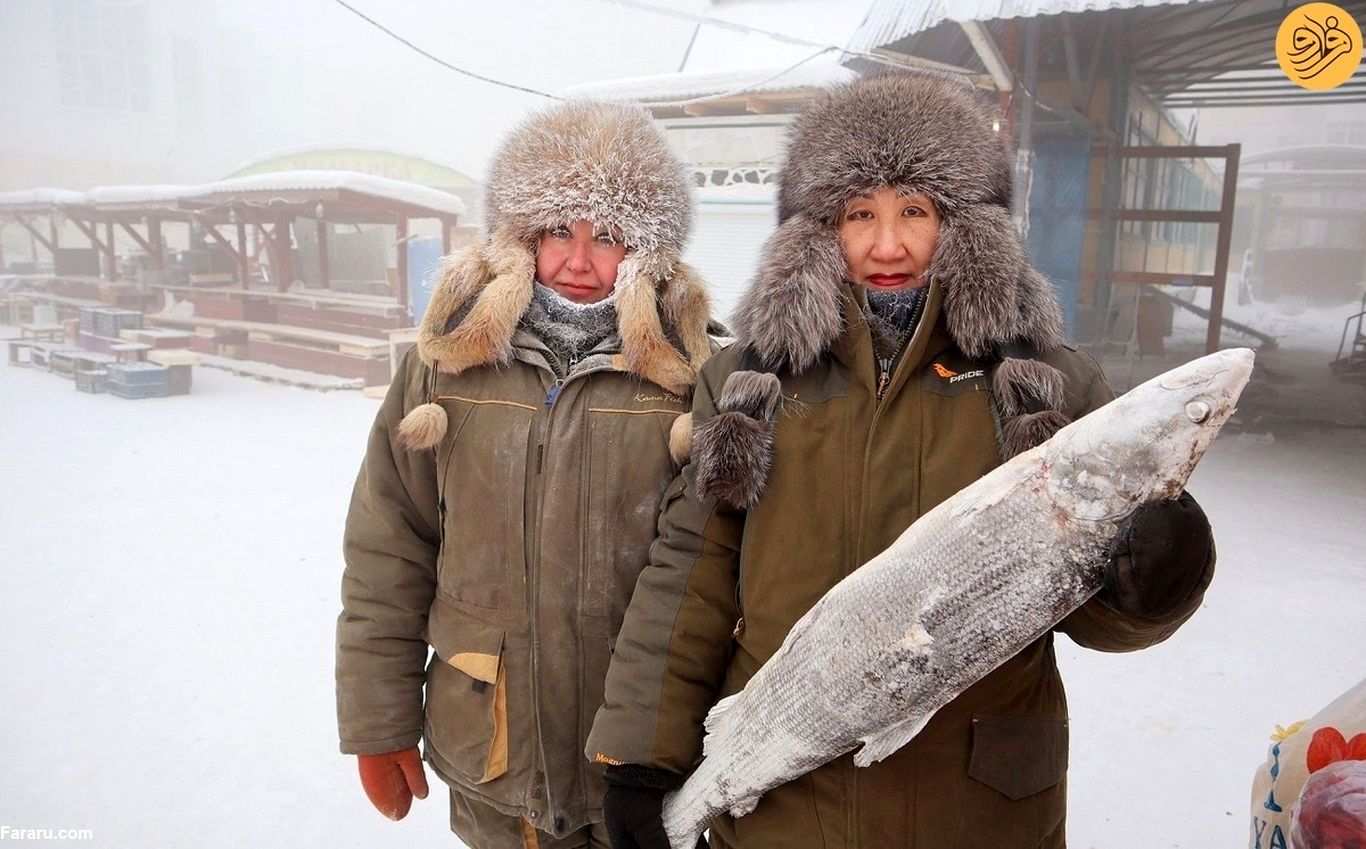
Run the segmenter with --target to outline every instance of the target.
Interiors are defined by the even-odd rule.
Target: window
[[[150,89],[147,56],[147,17],[144,3],[133,0],[52,0],[60,102],[63,106],[124,112],[145,113],[150,111]]]

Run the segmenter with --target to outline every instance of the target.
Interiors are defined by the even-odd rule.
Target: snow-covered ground
[[[0,824],[15,828],[90,828],[99,847],[314,847],[453,846],[442,789],[394,824],[372,811],[359,786],[353,761],[336,750],[332,687],[333,624],[338,608],[341,528],[350,488],[377,403],[354,392],[325,393],[262,383],[211,369],[197,369],[192,396],[134,402],[78,393],[68,381],[29,369],[0,366]],[[1190,484],[1217,528],[1221,567],[1201,612],[1167,644],[1122,657],[1083,651],[1060,638],[1059,653],[1072,704],[1070,846],[1120,849],[1239,847],[1246,844],[1250,783],[1274,726],[1306,718],[1366,674],[1366,568],[1361,521],[1366,515],[1366,430],[1340,428],[1279,434],[1226,433],[1215,445]]]

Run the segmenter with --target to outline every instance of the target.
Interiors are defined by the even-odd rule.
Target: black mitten
[[[1188,493],[1183,492],[1178,499],[1154,501],[1140,506],[1121,526],[1110,545],[1110,558],[1099,597],[1113,608],[1125,614],[1147,618],[1161,618],[1179,609],[1205,580],[1214,563],[1215,550],[1211,527],[1202,509]]]
[[[604,821],[613,849],[672,849],[663,825],[662,814],[664,795],[681,784],[681,776],[660,769],[633,764],[626,764],[618,766],[608,766],[604,773],[607,786],[603,804]]]

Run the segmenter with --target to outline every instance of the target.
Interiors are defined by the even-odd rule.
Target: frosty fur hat
[[[956,344],[970,357],[987,357],[1010,345],[1023,344],[1043,352],[1061,343],[1062,313],[1051,285],[1028,264],[1026,252],[1009,213],[1012,190],[1011,158],[1001,136],[993,130],[992,110],[965,83],[926,74],[903,74],[867,78],[829,90],[793,122],[779,182],[779,228],[765,247],[758,278],[738,305],[734,323],[741,337],[771,366],[785,364],[799,371],[809,366],[842,331],[839,298],[848,274],[836,230],[839,216],[848,199],[883,186],[928,195],[941,215],[939,244],[926,275],[944,288],[947,325]]]
[[[943,291],[942,319],[954,343],[967,357],[994,362],[993,397],[1002,418],[1001,452],[1006,458],[1041,442],[1065,424],[1062,373],[1037,358],[1062,344],[1062,311],[1052,285],[1028,264],[1027,252],[1009,211],[1013,192],[1012,157],[1003,137],[993,129],[995,113],[967,84],[947,77],[918,73],[869,77],[830,89],[814,101],[790,126],[784,163],[779,174],[778,229],[764,247],[756,279],[741,298],[733,317],[738,340],[766,370],[801,372],[815,364],[844,331],[842,303],[850,278],[838,234],[838,220],[849,198],[886,186],[931,198],[941,218],[937,246],[925,276]],[[723,413],[695,434],[694,461],[734,456],[751,458],[746,469],[767,468],[759,459],[772,452],[755,430]],[[751,504],[763,488],[763,477],[716,462],[743,484],[712,487],[699,478],[699,489],[737,503]],[[717,409],[738,409],[754,381],[751,372],[736,372],[722,390]]]
[[[618,231],[626,247],[614,290],[623,357],[628,370],[677,394],[689,392],[711,348],[706,329],[710,309],[702,280],[679,259],[691,227],[692,204],[687,173],[643,109],[624,105],[579,101],[558,104],[533,115],[510,132],[494,155],[485,190],[486,241],[448,256],[419,330],[418,353],[429,368],[454,375],[470,367],[511,361],[513,335],[532,298],[535,275],[535,249],[542,232],[580,219]],[[405,417],[399,434],[410,448],[432,447],[444,436],[445,414],[438,404],[424,404]]]

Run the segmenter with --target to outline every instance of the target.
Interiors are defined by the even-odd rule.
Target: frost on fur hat
[[[495,154],[486,186],[486,240],[447,257],[419,329],[418,352],[427,368],[451,375],[479,365],[508,363],[513,357],[512,338],[532,299],[536,273],[534,252],[541,232],[581,219],[619,231],[629,253],[619,265],[615,291],[617,325],[625,367],[631,372],[677,394],[688,394],[712,348],[706,331],[710,308],[703,280],[678,258],[691,223],[691,199],[685,169],[642,109],[605,103],[572,102],[556,105],[529,118],[511,132]],[[400,438],[408,449],[427,450],[441,441],[448,425],[442,406],[432,401],[409,412],[401,424]]]
[[[1039,443],[1066,423],[1063,374],[1039,358],[1062,343],[1062,310],[1052,285],[1029,264],[1028,251],[1009,213],[1013,194],[1013,160],[1005,138],[994,130],[994,109],[967,84],[943,76],[919,73],[868,77],[828,90],[793,121],[779,178],[778,227],[763,249],[755,281],[741,297],[732,317],[738,340],[765,369],[800,373],[814,365],[846,329],[842,310],[851,277],[837,230],[840,216],[850,198],[886,187],[930,197],[941,216],[935,252],[925,274],[943,296],[938,316],[956,346],[969,358],[993,362],[993,400],[1001,416],[1000,449],[1005,458]],[[730,488],[753,501],[763,489],[766,464],[750,462],[747,469],[734,470],[726,457],[743,455],[750,446],[735,439],[700,439],[694,442],[694,464],[714,461]]]
[[[924,74],[901,74],[867,78],[834,88],[815,101],[793,123],[780,179],[779,222],[799,212],[823,222],[834,222],[850,197],[886,186],[930,196],[944,216],[977,203],[1010,207],[1013,181],[1011,161],[1003,136],[993,129],[994,114],[989,106],[965,82]]]
[[[579,219],[620,230],[628,249],[677,254],[686,242],[692,220],[687,173],[643,109],[621,105],[583,101],[561,104],[536,114],[514,129],[496,153],[489,173],[485,196],[487,230],[491,233],[508,226],[524,244],[532,244],[541,232]]]

